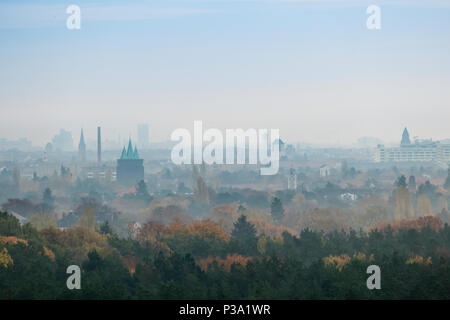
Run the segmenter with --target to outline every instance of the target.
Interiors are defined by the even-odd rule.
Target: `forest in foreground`
[[[235,222],[231,234],[225,232],[213,221],[195,221],[188,224],[179,222],[166,225],[149,222],[127,237],[118,237],[107,223],[95,228],[75,227],[64,230],[52,227],[37,230],[30,224],[20,225],[18,220],[6,212],[0,212],[0,299],[450,299],[450,227],[435,217],[424,217],[383,224],[367,232],[350,230],[325,233],[306,229],[298,236],[285,232],[277,239],[256,234],[255,228],[243,215]],[[66,272],[69,265],[78,265],[81,270],[81,290],[68,290],[66,283],[69,276]],[[381,289],[368,290],[366,268],[371,265],[378,265],[381,270]]]

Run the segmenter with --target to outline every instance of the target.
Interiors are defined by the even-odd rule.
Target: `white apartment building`
[[[450,144],[441,144],[440,142],[428,140],[426,141],[411,143],[409,140],[409,135],[405,127],[400,147],[391,147],[387,148],[380,144],[375,151],[375,162],[434,162],[443,167],[447,168],[450,162]]]

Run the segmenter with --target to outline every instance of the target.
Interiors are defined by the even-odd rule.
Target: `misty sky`
[[[450,138],[450,0],[347,1],[343,0],[315,1],[214,0],[94,1],[79,0],[63,1],[21,1],[1,0],[0,7],[0,138],[15,139],[25,136],[37,145],[45,145],[61,127],[71,131],[77,144],[81,126],[88,139],[95,139],[97,125],[103,126],[103,136],[110,139],[136,134],[136,124],[145,122],[149,124],[152,142],[169,140],[172,131],[181,127],[193,130],[193,120],[202,120],[205,128],[280,128],[281,138],[289,142],[300,141],[323,144],[355,142],[360,136],[373,136],[388,141],[400,140],[403,127],[407,126],[412,136],[437,139]],[[366,28],[366,7],[372,3],[380,5],[382,10],[382,30],[372,32]],[[65,9],[72,3],[81,6],[81,30],[67,30]]]

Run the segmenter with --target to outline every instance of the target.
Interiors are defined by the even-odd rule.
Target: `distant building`
[[[443,167],[447,167],[450,162],[450,144],[442,144],[438,141],[434,141],[430,140],[410,142],[409,134],[406,128],[405,128],[402,135],[402,139],[399,147],[387,148],[379,144],[375,152],[375,162],[434,162]]]
[[[72,133],[63,129],[60,129],[60,131],[57,135],[56,134],[52,140],[52,143],[54,150],[65,151],[73,151],[73,142]]]
[[[330,176],[331,172],[331,168],[330,167],[326,165],[322,165],[319,170],[320,177],[325,177]]]
[[[79,161],[84,162],[86,161],[86,146],[84,138],[83,129],[81,129],[81,134],[78,149],[78,153]]]
[[[83,178],[88,179],[103,180],[108,182],[115,181],[117,180],[116,173],[116,171],[111,168],[107,167],[105,165],[101,166],[97,166],[83,167],[80,174]]]
[[[289,173],[288,180],[288,190],[296,190],[297,188],[297,177],[295,169],[291,168]]]
[[[9,140],[2,138],[0,138],[0,150],[4,150],[17,149],[23,151],[28,151],[32,150],[33,147],[31,141],[28,140],[24,138],[21,138],[17,140],[11,141],[13,140]]]
[[[357,196],[356,194],[349,193],[345,193],[340,195],[341,200],[346,201],[356,201],[358,197]]]
[[[276,144],[278,144],[279,150],[279,154],[280,160],[285,160],[286,158],[286,154],[285,143],[280,139],[275,139],[272,144],[272,148],[274,148]]]
[[[137,147],[133,148],[130,138],[127,150],[123,147],[121,158],[117,160],[117,181],[122,184],[128,186],[136,185],[139,181],[144,179],[144,172],[143,159],[139,158]]]
[[[141,149],[145,149],[149,147],[149,128],[147,124],[139,124],[137,129],[138,137],[138,144]]]

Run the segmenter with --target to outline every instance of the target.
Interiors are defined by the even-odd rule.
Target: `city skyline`
[[[0,123],[0,137],[12,140],[27,136],[35,145],[44,146],[61,127],[74,133],[85,127],[88,140],[95,132],[89,128],[104,127],[104,139],[116,140],[118,136],[128,137],[137,123],[145,122],[150,125],[154,142],[167,141],[174,129],[192,126],[193,120],[201,120],[210,128],[279,128],[281,136],[286,141],[303,141],[316,144],[351,144],[356,137],[371,136],[387,141],[396,141],[400,128],[411,127],[417,136],[439,140],[448,138],[449,99],[450,61],[446,58],[450,53],[450,7],[443,1],[397,1],[392,5],[385,1],[380,2],[382,30],[367,30],[366,25],[368,1],[303,1],[295,2],[273,1],[154,1],[144,11],[137,1],[78,1],[83,16],[81,30],[68,30],[65,25],[65,6],[42,0],[17,4],[13,0],[0,3],[0,58],[0,103],[3,113]]]
[[[16,143],[22,147],[43,148],[48,144],[52,144],[55,150],[68,151],[78,151],[81,136],[72,131],[60,128],[56,134],[56,131],[48,141],[41,145],[35,144],[27,137],[19,137],[13,140],[2,138],[0,140],[9,145]],[[313,147],[349,147],[356,146],[365,147],[363,146],[374,148],[377,144],[396,145],[400,145],[401,135],[399,133],[395,139],[388,141],[383,140],[376,136],[365,135],[360,137],[354,137],[353,141],[347,144],[325,143],[314,143],[299,140],[293,141],[285,140],[281,137],[286,143],[294,145],[307,145]],[[124,145],[131,139],[137,142],[137,146],[142,149],[146,149],[152,146],[164,144],[175,144],[170,138],[160,141],[155,141],[148,139],[146,143],[142,146],[142,141],[139,141],[139,128],[145,126],[148,131],[150,127],[146,124],[141,123],[136,125],[135,133],[124,136],[118,135],[115,140],[114,137],[108,138],[108,133],[106,134],[107,138],[102,140],[102,144],[106,142],[106,146],[105,150],[121,150]],[[85,127],[81,127],[77,130],[81,130],[86,150],[93,151],[97,151],[98,136],[97,127],[93,128],[96,130],[86,130],[92,134],[87,135]],[[438,139],[428,136],[418,136],[414,129],[411,138],[411,143],[418,141],[425,141],[429,140],[434,141],[450,141],[450,136],[442,139]],[[61,135],[71,135],[71,142],[64,142],[55,143],[55,139],[61,140]],[[402,127],[402,131],[408,127]],[[64,147],[60,143],[65,144]]]

